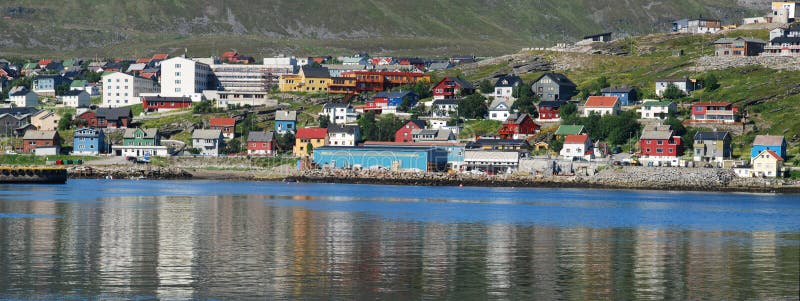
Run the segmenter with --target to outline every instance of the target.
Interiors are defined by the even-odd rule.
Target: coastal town
[[[97,161],[126,165],[161,164],[175,158],[273,158],[298,173],[357,174],[459,174],[483,176],[522,174],[532,176],[589,176],[606,170],[675,168],[722,171],[744,178],[799,179],[797,137],[762,131],[741,99],[702,98],[703,93],[722,88],[716,74],[705,72],[685,72],[655,79],[643,85],[600,77],[576,83],[567,71],[525,66],[477,78],[464,77],[462,66],[478,66],[493,59],[460,54],[439,58],[380,56],[363,53],[313,56],[287,55],[259,58],[233,50],[202,57],[178,52],[154,54],[135,58],[72,58],[0,59],[0,137],[6,163],[32,156],[43,157],[46,165],[72,165]],[[795,2],[774,2],[767,16],[743,19],[742,26],[766,25],[769,41],[738,34],[736,26],[705,18],[675,20],[669,37],[722,35],[708,44],[714,56],[733,61],[800,57],[800,23],[795,23]],[[597,51],[614,40],[612,33],[587,35],[582,41],[534,51],[552,53],[595,51],[597,56],[610,55]]]

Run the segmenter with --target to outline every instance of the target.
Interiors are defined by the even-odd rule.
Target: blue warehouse
[[[329,147],[324,147],[316,148],[313,153],[314,163],[321,167],[344,168],[359,168],[370,169],[378,167],[390,170],[414,170],[434,172],[447,170],[448,153],[444,149],[433,147]]]

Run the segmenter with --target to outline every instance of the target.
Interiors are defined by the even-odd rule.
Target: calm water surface
[[[71,180],[65,186],[0,185],[0,299],[114,298],[135,299],[362,299],[451,300],[492,299],[605,299],[798,300],[800,289],[800,195],[691,193],[565,189],[509,189],[186,181]]]

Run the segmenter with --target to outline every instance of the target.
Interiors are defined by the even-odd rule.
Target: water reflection
[[[306,206],[287,205],[283,200],[254,194],[235,196],[168,196],[112,197],[93,202],[10,201],[0,199],[0,212],[35,214],[25,218],[0,218],[0,297],[80,296],[138,296],[168,299],[225,298],[315,299],[333,295],[345,299],[485,299],[764,299],[779,298],[798,299],[800,231],[705,231],[658,226],[599,228],[510,223],[503,222],[508,211],[489,211],[499,222],[440,222],[393,218],[357,210],[313,210]]]

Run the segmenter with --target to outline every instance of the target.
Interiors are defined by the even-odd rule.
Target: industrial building
[[[325,168],[345,168],[382,169],[396,171],[414,171],[443,172],[447,170],[448,155],[447,150],[435,147],[394,147],[390,146],[378,147],[333,147],[329,146],[314,149],[313,160],[317,166]]]

